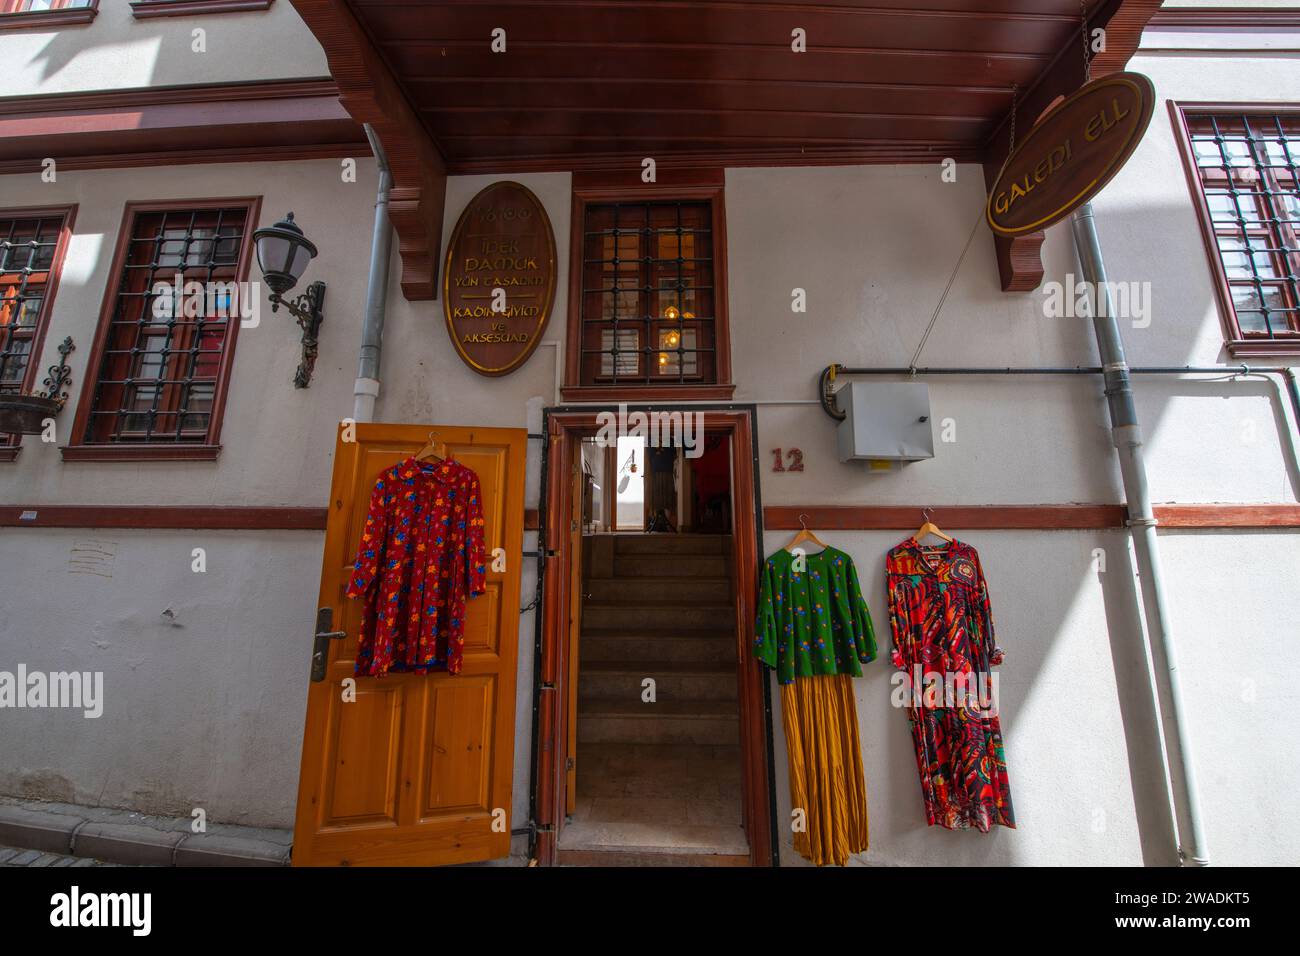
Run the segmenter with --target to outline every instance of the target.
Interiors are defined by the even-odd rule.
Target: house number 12
[[[803,455],[802,450],[794,447],[784,451],[784,456],[789,462],[788,468],[783,462],[783,449],[777,448],[771,450],[774,458],[772,471],[777,472],[804,472]]]

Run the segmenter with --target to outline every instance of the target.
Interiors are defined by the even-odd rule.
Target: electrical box
[[[932,458],[934,453],[928,386],[918,382],[851,381],[836,392],[836,404],[847,416],[838,426],[838,452],[841,461],[865,460],[872,461],[915,461]]]

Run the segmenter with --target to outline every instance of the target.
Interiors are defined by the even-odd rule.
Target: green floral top
[[[792,683],[796,677],[843,674],[862,676],[860,664],[875,660],[877,650],[872,623],[851,557],[844,552],[829,547],[820,552],[800,557],[783,549],[768,557],[762,570],[754,654],[760,661],[777,670],[780,684]]]

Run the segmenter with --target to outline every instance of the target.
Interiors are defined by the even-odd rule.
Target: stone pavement
[[[84,867],[119,866],[120,864],[109,863],[86,857],[82,857],[0,846],[0,867]]]

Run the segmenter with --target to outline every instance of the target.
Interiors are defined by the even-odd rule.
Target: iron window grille
[[[715,300],[711,202],[705,201],[626,202],[586,204],[584,220],[580,334],[581,350],[580,382],[584,385],[651,385],[712,384],[717,382]]]
[[[1207,222],[1207,242],[1212,242],[1222,270],[1220,274],[1230,345],[1300,348],[1300,117],[1300,113],[1259,112],[1185,113],[1187,133],[1204,203],[1202,212]]]
[[[48,319],[47,303],[52,293],[57,260],[66,217],[60,214],[0,219],[0,394],[20,393],[30,388],[33,354]]]
[[[219,381],[239,320],[239,298],[233,287],[247,252],[249,213],[247,206],[193,209],[141,210],[134,214],[102,345],[84,437],[85,444],[123,444],[172,445],[211,442]]]

